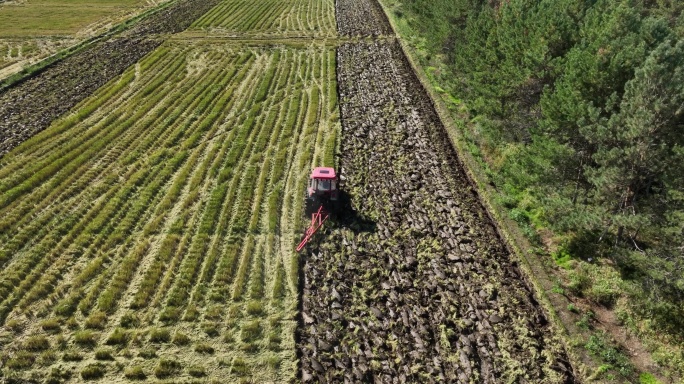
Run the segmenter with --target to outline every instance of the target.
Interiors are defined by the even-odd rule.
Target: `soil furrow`
[[[387,18],[377,0],[337,0],[335,4],[338,32],[344,36],[370,36],[393,35],[392,29]]]
[[[344,212],[316,249],[309,253],[304,267],[302,328],[299,337],[303,382],[486,382],[574,383],[563,347],[554,335],[542,311],[464,173],[446,133],[430,101],[396,41],[347,43],[339,47],[337,69],[342,124],[340,168],[353,209]],[[345,26],[345,19],[341,16],[337,25]]]

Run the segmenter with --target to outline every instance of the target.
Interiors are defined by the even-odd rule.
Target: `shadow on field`
[[[329,228],[345,228],[351,230],[356,234],[361,233],[372,233],[376,231],[377,223],[365,216],[360,214],[357,210],[354,209],[351,203],[351,197],[345,190],[340,190],[340,195],[338,205],[335,210],[333,215],[331,216],[332,224]]]

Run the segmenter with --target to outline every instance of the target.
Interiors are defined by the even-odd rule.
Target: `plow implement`
[[[329,217],[329,213],[325,211],[323,206],[320,206],[317,212],[313,213],[311,219],[310,225],[307,229],[303,238],[299,244],[296,249],[297,253],[301,251],[311,239],[318,229],[322,227],[325,222]]]

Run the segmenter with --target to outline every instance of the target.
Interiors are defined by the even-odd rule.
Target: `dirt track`
[[[431,103],[396,42],[343,44],[338,51],[338,83],[341,103],[342,131],[341,165],[355,213],[343,219],[321,241],[321,247],[308,254],[304,270],[303,325],[300,335],[303,380],[317,382],[484,382],[574,383],[574,379],[563,348],[554,338],[545,317],[510,256],[465,175]]]
[[[108,81],[122,73],[126,68],[135,63],[162,43],[162,39],[157,34],[177,33],[185,29],[196,19],[216,4],[219,0],[181,0],[165,9],[148,17],[130,30],[124,33],[125,37],[116,37],[97,43],[78,53],[52,65],[33,77],[5,91],[0,94],[0,157],[13,148],[50,125],[54,119],[66,112]]]

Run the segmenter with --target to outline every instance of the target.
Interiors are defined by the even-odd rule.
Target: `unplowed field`
[[[4,374],[25,377],[69,374],[76,381],[92,369],[112,381],[143,374],[150,378],[205,376],[228,381],[244,377],[260,381],[282,381],[295,374],[294,337],[298,264],[292,253],[300,228],[301,197],[311,164],[331,161],[336,144],[337,120],[334,49],[316,46],[299,49],[166,44],[103,88],[62,119],[6,156],[0,171],[1,248],[0,253],[0,319],[6,327],[1,339]]]
[[[249,0],[223,0],[217,7],[193,24],[193,27],[231,35],[259,35],[280,37],[297,36],[331,37],[336,35],[334,11],[335,4],[334,0],[265,0],[257,2]]]
[[[0,94],[0,157],[25,140],[49,126],[54,119],[68,111],[103,85],[160,45],[163,41],[158,34],[167,34],[181,32],[200,16],[212,7],[219,0],[179,0],[161,11],[150,15],[125,33],[99,42],[74,55],[51,65],[39,73]]]

